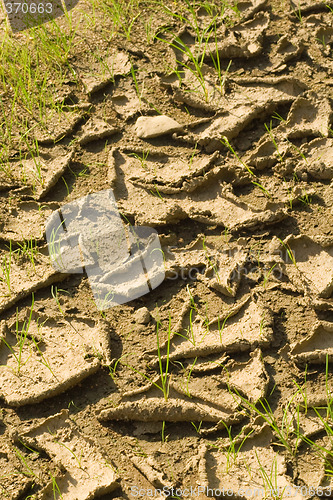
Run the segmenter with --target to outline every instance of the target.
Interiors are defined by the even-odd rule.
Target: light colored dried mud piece
[[[130,459],[134,465],[146,478],[151,484],[157,488],[171,488],[173,484],[168,481],[164,472],[159,472],[160,465],[150,456],[144,458],[134,455],[130,457]]]
[[[114,81],[114,77],[126,74],[131,70],[131,64],[127,53],[119,51],[105,58],[97,68],[97,66],[91,71],[89,73],[83,70],[79,72],[82,81],[86,91],[89,94],[96,92],[106,86],[110,82]]]
[[[328,25],[321,26],[316,32],[315,35],[316,35],[316,39],[320,44],[321,47],[326,55],[329,55],[333,41],[333,27]]]
[[[243,121],[248,120],[247,115],[253,112],[257,112],[258,116],[268,113],[267,106],[274,107],[278,104],[290,103],[301,93],[308,88],[304,83],[292,77],[237,77],[228,80],[228,92],[223,88],[216,87],[216,77],[209,66],[203,65],[202,72],[202,85],[193,79],[193,73],[186,69],[182,81],[182,88],[179,88],[179,82],[174,82],[171,86],[174,92],[174,100],[182,102],[194,108],[202,109],[208,112],[223,114],[227,128],[225,135],[231,138],[236,136],[231,126],[244,128],[248,122],[242,125],[241,114],[238,110],[242,105],[245,115]],[[187,128],[192,129],[201,124],[209,123],[212,119],[206,118],[188,124]],[[195,138],[188,135],[178,139],[187,140],[196,144]],[[232,121],[233,115],[236,111],[237,115]],[[201,85],[205,87],[205,93]],[[257,110],[254,109],[257,104]]]
[[[242,161],[247,165],[252,167],[253,166],[258,170],[262,170],[274,166],[281,158],[285,156],[290,149],[290,145],[286,142],[281,142],[275,137],[275,141],[278,147],[278,151],[275,145],[271,138],[265,134],[259,141],[256,147],[251,151],[247,153],[242,157]]]
[[[223,420],[226,424],[231,423],[241,420],[244,416],[235,413],[235,401],[230,398],[226,402],[221,397],[221,401],[214,404],[198,398],[185,396],[182,392],[179,391],[177,385],[170,382],[169,392],[167,400],[163,396],[162,392],[151,384],[147,386],[122,397],[121,402],[117,405],[113,405],[106,409],[101,410],[98,416],[99,420],[103,421],[112,420],[131,420],[153,422],[159,421],[182,422],[200,421],[217,423]]]
[[[138,309],[137,309],[134,314],[133,317],[136,323],[143,324],[147,324],[150,322],[151,318],[151,316],[149,311],[146,307],[142,307]]]
[[[319,2],[316,0],[290,0],[290,8],[293,13],[297,13],[298,14],[299,12],[304,13],[317,10],[326,10],[325,6],[333,6],[333,2],[330,0],[326,0],[323,2]]]
[[[79,383],[83,379],[96,372],[101,364],[99,358],[103,356],[110,360],[110,353],[107,345],[106,332],[106,326],[84,318],[69,318],[67,322],[60,318],[51,320],[41,316],[34,316],[29,325],[27,318],[25,323],[19,322],[16,329],[16,322],[6,331],[6,335],[0,346],[0,388],[1,396],[9,405],[18,406],[36,403],[63,392]]]
[[[305,450],[298,451],[297,462],[297,466],[298,476],[301,481],[305,483],[304,491],[306,487],[310,492],[310,488],[318,491],[319,495],[329,496],[329,488],[327,484],[327,475],[325,480],[325,473],[324,460],[319,455],[317,450],[309,447]],[[325,486],[322,485],[326,482]]]
[[[281,71],[286,68],[285,64],[291,60],[298,58],[303,52],[305,47],[304,43],[296,37],[291,38],[289,34],[281,37],[278,42],[273,51],[270,57],[273,66],[269,70],[273,72],[276,71]]]
[[[216,103],[219,102],[218,93],[215,91],[210,89],[210,85],[206,84],[207,88],[210,91],[206,99],[200,96],[200,89],[197,90],[197,93],[183,90],[179,89],[176,85],[172,85],[173,91],[173,97],[175,102],[183,103],[196,109],[201,109],[210,113],[215,114],[217,108]],[[211,120],[206,118],[200,123],[205,123]],[[207,78],[204,78],[206,83]]]
[[[304,171],[316,179],[329,180],[333,178],[333,138],[317,138],[302,147],[302,151],[305,157],[301,163],[296,167],[295,171],[297,175],[301,175]]]
[[[312,409],[312,404],[308,404],[311,400],[311,395],[308,391],[309,388],[307,387],[307,401],[306,399],[307,406],[305,407],[304,397],[299,397],[300,403],[299,409],[303,412],[299,414],[295,411],[293,425],[295,430],[295,434],[299,433],[303,436],[310,438],[321,432],[325,430],[325,416],[321,410],[322,415],[320,415],[320,410],[316,412],[316,411]],[[325,405],[316,405],[322,407]],[[294,402],[296,404],[296,397]],[[327,398],[326,400],[326,407],[327,405]],[[309,395],[310,399],[308,399]]]
[[[181,328],[177,329],[177,333],[173,336],[169,350],[169,361],[200,356],[207,356],[214,353],[227,353],[248,351],[258,346],[267,346],[272,340],[273,336],[271,311],[252,299],[249,298],[240,302],[226,314],[210,321],[208,325],[204,319],[191,313],[191,308],[185,309]],[[164,352],[167,348],[167,342],[161,346],[161,355],[163,360],[168,359]],[[151,361],[156,364],[158,360],[156,358]]]
[[[182,130],[183,126],[179,124],[176,120],[165,115],[159,115],[157,116],[146,117],[142,116],[138,118],[135,124],[135,130],[136,134],[139,138],[146,139],[158,137],[163,135],[167,135]]]
[[[294,236],[290,235],[284,241],[284,245],[288,248],[290,255],[287,254],[288,260],[285,265],[286,272],[290,280],[299,290],[307,295],[313,296],[319,298],[329,298],[333,290],[333,246],[324,248],[309,237],[305,235]],[[293,253],[292,261],[289,259]]]
[[[256,13],[253,19],[236,25],[229,30],[225,30],[222,28],[223,33],[217,32],[218,39],[222,39],[222,42],[209,42],[207,45],[206,55],[205,59],[207,60],[211,58],[210,54],[216,54],[216,50],[217,48],[219,58],[228,58],[232,59],[237,58],[249,58],[254,57],[260,54],[263,48],[263,36],[269,25],[270,19],[269,13]]]
[[[193,133],[186,136],[189,141],[204,146],[207,152],[212,152],[216,150],[220,150],[224,147],[222,141],[225,135],[229,141],[235,137],[250,123],[255,119],[274,110],[277,104],[287,104],[292,102],[301,91],[301,86],[299,86],[297,81],[293,81],[286,79],[272,79],[273,84],[268,81],[262,80],[255,82],[246,82],[246,80],[239,79],[237,84],[233,84],[232,92],[227,96],[221,98],[217,104],[219,114],[207,124],[202,124],[194,128]]]
[[[211,456],[217,465],[215,472],[216,477],[212,477],[212,474],[208,467],[208,476],[210,480],[210,488],[214,484],[215,488],[234,491],[232,497],[249,500],[255,498],[261,499],[278,497],[282,499],[293,497],[297,500],[303,500],[308,497],[302,494],[294,488],[292,480],[287,474],[287,466],[285,458],[281,455],[276,453],[270,446],[273,437],[269,429],[265,426],[259,434],[247,438],[241,447],[235,458],[231,461],[227,450],[221,451],[211,451],[207,453],[207,463],[209,467]]]
[[[311,91],[305,96],[299,96],[292,105],[286,121],[281,124],[277,129],[277,133],[282,135],[290,139],[299,138],[309,136],[328,137],[330,133],[330,128],[332,113],[332,108],[329,100],[325,97],[318,95],[315,92]]]
[[[149,111],[149,107],[146,102],[145,102],[139,98],[136,89],[128,82],[122,82],[121,88],[117,88],[112,95],[112,101],[113,107],[119,116],[124,120],[128,120],[136,115],[140,111],[141,113]]]
[[[35,199],[39,200],[48,193],[53,186],[54,186],[65,171],[70,163],[73,153],[73,152],[66,153],[58,150],[53,152],[58,154],[55,157],[47,159],[42,155],[38,157],[25,160],[16,165],[16,171],[21,173],[21,178],[24,178],[26,183],[31,186]],[[46,157],[50,155],[43,155]]]
[[[251,403],[256,403],[259,399],[263,399],[266,395],[269,379],[265,366],[262,360],[262,351],[258,348],[252,352],[250,361],[243,363],[232,362],[224,366],[224,368],[222,372],[223,378],[230,387],[245,394]]]
[[[235,296],[242,274],[242,268],[244,265],[248,254],[241,248],[237,247],[224,247],[214,238],[204,238],[201,236],[185,248],[163,247],[164,257],[165,274],[168,279],[176,279],[180,277],[190,276],[204,282],[207,286],[228,296]],[[201,268],[206,268],[204,275],[200,274]]]
[[[299,362],[314,363],[320,363],[325,364],[327,357],[329,361],[333,361],[333,324],[325,321],[320,321],[315,324],[311,333],[306,337],[291,346],[291,354],[294,359]]]
[[[45,232],[45,222],[54,210],[58,208],[58,204],[54,203],[40,203],[33,201],[19,201],[14,199],[4,208],[0,211],[0,238],[6,241],[20,242],[21,243],[27,240],[38,240],[42,238]]]
[[[173,377],[170,383],[173,388],[179,393],[190,398],[195,398],[199,401],[207,403],[208,405],[212,405],[225,410],[227,409],[235,414],[241,401],[241,399],[230,391],[227,387],[222,376],[216,375],[212,375],[204,377],[194,376],[192,373],[189,379],[185,376],[183,378],[179,377]]]
[[[332,399],[333,389],[332,381],[329,376],[327,382],[325,379],[325,384],[311,384],[310,381],[307,381],[307,391],[306,396],[307,408],[311,408],[322,409],[329,408],[331,399]],[[304,408],[304,398],[301,394],[294,401],[300,403],[300,409]],[[326,359],[324,363],[326,364]]]
[[[237,2],[237,11],[240,13],[242,20],[246,20],[250,18],[259,11],[264,9],[267,5],[267,0],[241,0]],[[230,17],[235,17],[235,10],[227,5],[224,11],[224,15]]]
[[[99,140],[112,135],[120,130],[112,123],[108,123],[100,118],[91,117],[88,121],[82,128],[82,134],[80,137],[79,141],[82,146],[92,141]]]
[[[180,272],[182,277],[186,277],[190,274],[196,273],[208,263],[205,252],[203,249],[203,238],[199,237],[195,242],[183,248],[169,247],[163,247],[165,274],[167,279],[177,279]]]
[[[41,493],[40,500],[50,500],[54,498],[59,498],[66,500],[89,500],[97,496],[109,493],[115,490],[119,485],[116,481],[117,477],[112,466],[106,459],[100,447],[89,437],[82,434],[78,428],[68,417],[68,410],[62,410],[62,412],[46,419],[40,424],[21,435],[20,439],[27,445],[44,451],[50,456],[52,460],[61,465],[66,471],[61,477],[57,478],[57,484],[61,494],[56,493],[54,497],[51,483]]]
[[[280,221],[286,217],[286,211],[278,207],[267,210],[261,210],[247,203],[241,201],[227,188],[219,182],[215,182],[203,189],[198,189],[191,193],[181,193],[176,197],[166,198],[159,193],[158,187],[155,187],[156,194],[127,183],[128,195],[126,199],[121,200],[118,204],[119,208],[129,214],[133,214],[137,224],[148,225],[161,225],[178,222],[187,218],[209,225],[222,225],[232,231],[237,231],[244,228],[253,228],[259,225],[273,224]]]
[[[202,374],[211,372],[221,368],[226,364],[229,359],[228,355],[224,354],[220,355],[219,354],[214,356],[213,355],[209,357],[209,361],[206,357],[198,357],[196,362],[193,366],[191,373],[196,374]]]
[[[198,275],[198,279],[203,282],[209,287],[227,296],[235,297],[244,269],[247,258],[247,252],[244,250],[237,247],[224,252],[218,252],[214,255],[210,255],[208,258],[209,265],[205,272],[204,276]]]
[[[196,156],[193,152],[191,155],[181,156],[167,157],[167,159],[161,155],[149,155],[149,152],[142,152],[141,159],[135,159],[130,162],[130,168],[134,175],[129,176],[129,181],[136,185],[149,189],[158,189],[161,193],[170,194],[185,192],[192,192],[211,178],[210,174],[213,170],[216,177],[218,169],[214,171],[214,165],[220,154],[216,152],[210,156]],[[143,169],[145,173],[142,173]]]
[[[59,282],[66,278],[66,274],[61,274],[55,271],[50,264],[49,258],[40,253],[35,257],[33,265],[30,261],[24,263],[24,266],[18,264],[7,252],[6,254],[0,254],[0,313],[9,308],[23,298],[40,289],[48,286],[56,282]],[[9,271],[8,264],[10,267],[9,278],[9,284],[7,283],[6,266]]]
[[[49,117],[45,117],[45,128],[39,128],[39,123],[37,127],[34,135],[36,140],[41,144],[51,144],[60,140],[65,137],[69,136],[74,130],[77,125],[81,122],[84,112],[82,111],[72,110],[74,111],[63,112],[59,115],[52,115]]]

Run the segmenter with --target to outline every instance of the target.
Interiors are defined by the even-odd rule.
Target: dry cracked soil
[[[66,500],[156,498],[294,498],[329,497],[333,494],[332,368],[333,354],[333,125],[333,2],[326,0],[241,0],[237,2],[179,1],[169,2],[79,2],[68,18],[58,18],[58,39],[75,41],[66,55],[66,76],[60,86],[50,81],[62,112],[53,116],[45,106],[42,117],[22,105],[5,80],[1,97],[3,150],[0,169],[0,499]],[[49,215],[69,202],[111,188],[124,224],[152,227],[157,231],[163,253],[165,280],[150,293],[103,311],[97,310],[87,274],[64,273],[52,266],[46,242],[45,223]],[[10,36],[12,46],[32,43],[36,32],[51,36],[50,23]],[[24,135],[14,119],[9,136],[5,132],[14,111],[29,124]],[[4,16],[1,25],[2,38],[7,29]]]

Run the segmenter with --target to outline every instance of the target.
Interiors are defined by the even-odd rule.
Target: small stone
[[[139,309],[134,313],[134,318],[136,323],[143,324],[148,324],[151,318],[150,314],[147,308],[145,307],[143,307]]]
[[[158,115],[160,116],[146,117],[142,116],[137,119],[135,126],[136,133],[139,138],[143,138],[145,139],[152,138],[172,133],[178,131],[182,130],[183,127],[175,120],[165,115]]]

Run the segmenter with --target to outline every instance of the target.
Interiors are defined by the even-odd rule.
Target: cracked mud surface
[[[333,487],[332,463],[333,259],[332,197],[333,191],[333,59],[332,2],[309,1],[238,1],[238,13],[228,5],[222,15],[220,1],[209,9],[198,3],[192,13],[185,10],[185,2],[172,2],[159,10],[145,1],[129,36],[112,28],[111,20],[82,1],[72,12],[74,24],[86,12],[68,60],[74,70],[56,91],[63,108],[59,115],[45,108],[44,122],[21,108],[29,126],[24,143],[14,126],[0,170],[0,499],[135,499],[135,486],[147,492],[165,488],[229,488],[234,498],[250,499],[253,488],[263,489],[262,498],[272,498],[276,489],[281,497],[310,498],[310,489],[321,488],[328,497]],[[83,196],[112,188],[124,224],[147,226],[157,229],[164,257],[165,280],[148,294],[100,313],[96,307],[87,274],[62,273],[52,267],[46,245],[45,222],[53,212]],[[188,57],[195,52],[201,62],[199,74]],[[9,110],[11,97],[8,87],[0,99]],[[88,13],[101,29],[91,29],[86,24]],[[17,34],[12,38],[22,44],[28,34]],[[216,14],[216,31],[206,31]],[[198,32],[208,37],[200,43]]]

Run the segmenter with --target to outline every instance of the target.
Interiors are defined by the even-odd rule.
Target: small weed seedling
[[[136,91],[139,100],[140,106],[141,104],[142,96],[143,92],[143,88],[140,93],[140,91],[136,75],[138,69],[134,69],[134,66],[132,62],[131,65],[131,69],[130,71],[132,76]]]
[[[156,327],[157,345],[158,354],[159,362],[159,368],[161,377],[162,387],[162,391],[164,395],[165,400],[167,401],[169,392],[169,377],[168,373],[169,367],[169,355],[170,351],[171,331],[171,318],[169,315],[168,333],[167,350],[167,354],[165,371],[163,370],[161,354],[160,349],[159,334],[159,330],[160,324],[158,320]]]
[[[16,455],[23,464],[24,464],[25,470],[23,473],[24,475],[32,477],[38,477],[28,464],[26,459],[22,453],[20,452],[18,448],[14,447],[14,451]]]
[[[159,320],[157,321],[156,328],[157,347],[158,355],[159,376],[161,381],[161,385],[160,385],[150,377],[135,368],[127,363],[122,363],[126,366],[146,379],[150,383],[157,388],[162,391],[165,401],[169,400],[168,399],[169,393],[169,379],[170,381],[169,366],[170,345],[171,339],[171,317],[169,317],[168,333],[167,348],[166,361],[165,370],[163,367],[163,363],[162,356],[160,348],[160,344],[159,331],[161,324]]]
[[[19,329],[18,310],[17,308],[16,313],[16,338],[17,342],[15,348],[10,345],[3,337],[2,340],[7,347],[10,351],[15,359],[17,363],[17,374],[19,375],[21,369],[23,365],[22,360],[23,349],[25,345],[32,318],[33,313],[34,301],[34,294],[32,294],[32,303],[28,320],[25,320],[21,329]],[[24,364],[28,361],[28,357]],[[18,347],[18,353],[16,347]]]
[[[258,182],[252,181],[252,183],[253,185],[258,187],[267,197],[271,199],[272,197],[271,195],[267,190],[262,184]]]
[[[219,85],[219,89],[221,93],[222,95],[225,87],[225,83],[232,63],[232,60],[230,60],[223,74],[221,66],[220,58],[218,48],[218,43],[216,29],[216,24],[214,25],[215,45],[215,58],[213,53],[211,51],[210,55],[215,69],[218,75]]]
[[[186,381],[185,383],[181,382],[180,383],[184,391],[189,398],[192,398],[191,394],[189,390],[189,382],[192,372],[197,361],[197,357],[196,357],[193,362],[190,368],[186,377]],[[175,361],[175,363],[180,365],[184,371],[185,373],[186,369],[183,364],[179,361]]]
[[[286,244],[279,238],[278,238],[280,242],[286,250],[289,258],[293,265],[297,268],[296,258],[295,257],[294,253],[290,247],[290,246]]]
[[[232,431],[232,426],[228,426],[222,421],[223,425],[224,425],[228,435],[229,443],[231,443],[227,446],[223,446],[222,449],[226,456],[227,461],[226,470],[225,472],[228,473],[232,465],[236,463],[239,453],[245,442],[248,438],[254,431],[252,428],[240,441],[240,435],[241,437],[242,430],[233,438]],[[221,449],[221,445],[215,444],[211,444],[210,447]]]
[[[58,292],[61,291],[65,291],[58,289],[55,285],[55,288],[52,284],[51,288],[51,292],[52,296],[54,299],[61,314],[65,319],[65,314],[61,306],[60,301],[58,296]]]
[[[221,140],[221,142],[224,146],[228,148],[229,150],[244,168],[248,171],[251,176],[255,177],[255,176],[254,172],[250,169],[250,167],[243,162],[232,146],[227,138],[227,137],[224,136]]]
[[[136,153],[130,153],[129,156],[131,156],[135,158],[140,161],[141,166],[144,170],[145,169],[147,168],[146,163],[148,157],[150,152],[150,150],[149,150],[145,152],[143,150],[142,155],[143,156],[141,156]]]
[[[300,1],[301,0],[298,0],[298,6],[297,8],[293,10],[293,14],[294,14],[301,24],[303,24],[303,19],[301,10]]]
[[[274,270],[275,266],[276,267],[278,263],[275,263],[268,271],[264,278],[263,285],[264,288],[266,288],[267,283],[270,276]]]
[[[277,153],[279,159],[282,164],[284,161],[284,160],[279,150],[274,136],[272,132],[272,121],[270,121],[270,126],[268,127],[266,123],[264,124],[267,132],[268,132],[270,138],[273,143]]]
[[[222,334],[225,327],[227,321],[232,315],[232,313],[229,313],[224,319],[222,323],[222,326],[220,326],[220,317],[218,317],[218,327],[220,339],[221,345],[222,343]]]
[[[195,422],[191,422],[192,426],[193,426],[197,433],[198,434],[200,434],[200,432],[202,425],[203,421],[200,421],[198,425],[195,424]]]
[[[16,251],[19,256],[25,256],[29,259],[35,272],[36,274],[35,259],[38,253],[38,246],[36,240],[33,241],[33,237],[29,240],[24,240],[23,243],[18,243],[19,248]]]
[[[54,499],[58,498],[63,499],[63,497],[61,493],[60,489],[58,485],[55,477],[50,473],[50,475],[52,483],[52,490]]]
[[[12,242],[10,239],[9,248],[9,253],[3,257],[1,267],[2,276],[0,277],[0,281],[6,283],[8,290],[9,296],[11,293],[11,270],[13,253],[12,248]]]

